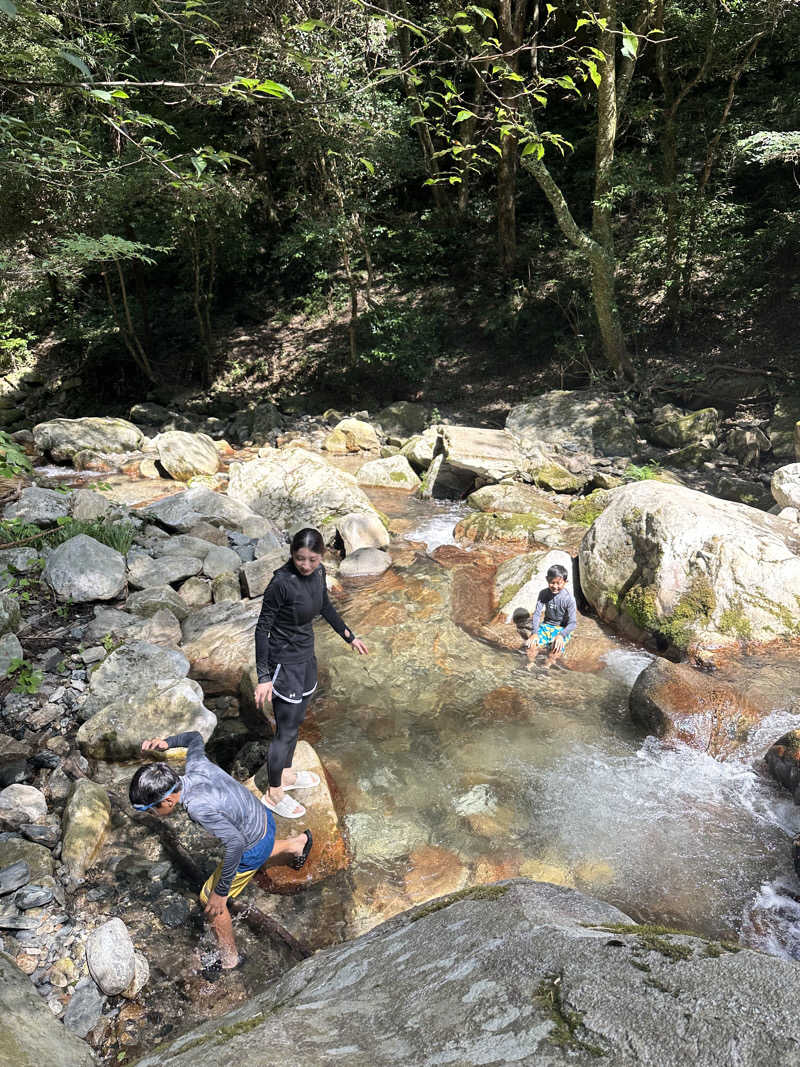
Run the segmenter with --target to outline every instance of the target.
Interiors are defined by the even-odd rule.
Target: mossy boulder
[[[610,491],[607,506],[588,531],[580,547],[581,590],[603,619],[628,635],[654,634],[673,647],[711,650],[737,643],[741,638],[763,642],[800,636],[800,540],[782,520],[742,504],[726,501],[684,488],[645,480]]]
[[[687,446],[699,444],[710,444],[715,442],[719,424],[719,412],[714,408],[706,408],[686,413],[668,403],[653,413],[653,420],[646,432],[647,440],[666,448],[681,449]]]
[[[420,485],[420,480],[404,455],[394,455],[389,457],[368,461],[359,470],[357,474],[357,481],[361,486],[409,490],[416,490]]]
[[[543,517],[562,517],[563,508],[555,502],[543,491],[519,481],[503,481],[496,484],[487,485],[471,493],[467,498],[467,503],[472,507],[484,512],[524,514],[537,514]]]
[[[517,542],[531,546],[542,543],[536,537],[537,529],[543,525],[544,521],[540,516],[532,514],[500,513],[479,512],[468,516],[456,525],[454,535],[456,539],[477,542]]]
[[[631,455],[637,449],[637,434],[634,418],[617,396],[600,393],[595,389],[572,391],[556,390],[545,393],[513,408],[507,417],[506,429],[515,436],[526,453],[540,448],[548,452],[566,446],[567,450],[585,452],[596,455]]]
[[[554,460],[543,462],[534,462],[529,465],[528,473],[536,485],[559,493],[577,493],[586,485],[589,479],[586,475],[576,475]]]
[[[609,494],[608,490],[602,489],[595,489],[588,495],[574,500],[569,506],[566,513],[567,520],[574,523],[590,526],[602,512],[608,504]]]
[[[800,460],[800,454],[796,454],[795,447],[798,441],[797,432],[797,425],[800,420],[800,396],[792,394],[780,398],[776,404],[770,424],[768,433],[774,458],[781,462],[792,462],[796,459]]]

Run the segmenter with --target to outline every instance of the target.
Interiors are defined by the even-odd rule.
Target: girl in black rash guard
[[[262,707],[265,700],[272,702],[277,732],[270,746],[268,757],[269,788],[262,801],[271,811],[288,818],[300,818],[306,810],[284,793],[284,789],[313,787],[319,780],[309,772],[294,772],[291,766],[300,726],[304,718],[309,699],[317,687],[317,667],[314,651],[313,620],[320,614],[342,638],[360,654],[367,654],[367,648],[347,627],[329,599],[322,560],[325,548],[321,535],[314,528],[304,528],[292,538],[290,560],[277,570],[265,592],[255,634],[258,683],[255,693],[256,707]]]

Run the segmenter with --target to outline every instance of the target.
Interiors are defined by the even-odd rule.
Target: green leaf
[[[474,5],[469,5],[467,10],[476,14],[483,19],[491,21],[496,27],[498,24],[495,15],[487,8]]]
[[[531,155],[535,155],[537,159],[541,159],[544,154],[544,147],[542,143],[537,141],[532,141],[525,145],[520,156],[525,157]]]
[[[359,156],[359,160],[371,176],[375,176],[375,168],[373,163],[369,160]]]
[[[78,56],[73,53],[63,49],[59,49],[58,54],[69,63],[76,68],[87,78],[91,78],[91,73],[85,62]]]
[[[547,8],[547,15],[548,17],[557,11],[557,7],[554,5],[548,3],[546,6]]]
[[[466,109],[461,109],[455,117],[454,122],[457,123],[476,117],[472,112]]]
[[[576,23],[576,31],[582,27],[586,25],[591,25],[591,20],[587,18],[579,18]]]
[[[13,1],[14,0],[0,0],[0,10],[14,19],[17,15],[17,8]]]
[[[623,32],[622,52],[625,57],[631,60],[635,60],[637,58],[639,43],[638,37],[623,22],[622,26]]]
[[[599,88],[601,81],[601,76],[597,68],[596,63],[590,60],[585,60],[585,63],[592,81]]]
[[[88,91],[88,95],[103,102],[107,103],[112,100],[112,93],[107,90],[93,89]]]
[[[311,18],[293,27],[296,30],[303,32],[310,32],[316,29],[330,29],[329,25],[320,19]]]

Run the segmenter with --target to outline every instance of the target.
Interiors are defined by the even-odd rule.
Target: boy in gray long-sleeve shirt
[[[284,853],[284,863],[298,869],[303,866],[312,845],[310,831],[282,840],[275,840],[275,822],[272,815],[251,792],[206,757],[202,736],[195,730],[164,738],[147,739],[142,744],[142,751],[165,751],[170,748],[187,748],[185,773],[181,777],[166,763],[154,763],[140,768],[131,781],[129,793],[131,803],[139,811],[150,811],[159,816],[168,816],[180,802],[192,820],[223,842],[225,854],[222,862],[206,882],[199,894],[206,914],[219,942],[221,967],[226,970],[237,965],[238,957],[227,900],[238,896],[259,868],[271,858]]]
[[[576,602],[571,592],[566,588],[567,574],[566,568],[559,564],[555,564],[548,569],[546,576],[548,586],[539,593],[531,624],[532,636],[526,643],[527,649],[535,651],[539,647],[548,646],[548,654],[545,664],[547,668],[551,667],[557,658],[563,656],[565,648],[577,624]]]

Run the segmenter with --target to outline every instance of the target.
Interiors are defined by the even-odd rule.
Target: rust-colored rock
[[[496,721],[528,721],[540,709],[540,705],[535,704],[526,694],[509,686],[504,686],[493,690],[486,694],[481,703],[481,709],[488,719]]]
[[[794,730],[784,735],[770,747],[765,756],[768,771],[779,784],[792,793],[796,804],[800,804],[800,730]]]
[[[764,717],[766,711],[753,705],[739,691],[692,668],[656,658],[637,678],[629,698],[631,714],[637,722],[660,738],[677,740],[721,760],[730,756],[747,741],[750,730]]]
[[[409,868],[404,879],[407,896],[414,903],[420,903],[464,888],[469,879],[469,872],[457,854],[441,847],[433,846],[425,846],[414,851],[409,858]]]
[[[256,882],[267,892],[282,894],[296,893],[322,881],[336,872],[347,868],[350,862],[345,841],[339,823],[325,770],[314,750],[307,742],[300,740],[297,745],[293,762],[293,769],[310,771],[320,776],[320,785],[312,790],[295,790],[291,795],[306,808],[306,815],[296,821],[276,818],[278,839],[299,833],[308,828],[312,832],[314,845],[305,865],[299,872],[287,866],[264,866],[255,877]],[[262,795],[256,783],[265,784],[265,774],[260,771],[244,784],[256,795]]]

